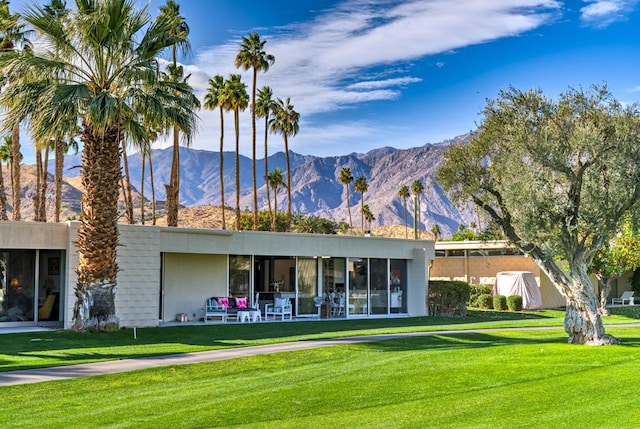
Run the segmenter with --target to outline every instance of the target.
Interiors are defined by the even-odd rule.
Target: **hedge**
[[[498,310],[503,311],[507,310],[507,300],[506,296],[498,294],[493,296],[493,306],[494,310]]]
[[[429,314],[435,316],[455,316],[466,317],[466,309],[470,294],[470,285],[462,281],[429,281],[429,287],[428,300]]]
[[[507,306],[510,311],[521,311],[523,307],[523,301],[521,296],[519,295],[512,295],[507,298]]]

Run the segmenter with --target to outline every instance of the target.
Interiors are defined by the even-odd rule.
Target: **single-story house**
[[[316,297],[339,295],[344,297],[344,307],[334,315],[347,318],[366,317],[420,316],[427,315],[426,303],[429,261],[434,259],[434,242],[429,240],[413,240],[370,237],[175,228],[138,225],[120,225],[119,272],[116,299],[116,314],[121,326],[156,326],[176,319],[177,314],[186,314],[189,320],[196,321],[203,319],[205,302],[208,297],[246,296],[251,303],[258,301],[261,305],[278,297],[291,299],[294,317],[319,317]],[[78,250],[75,244],[80,222],[55,223],[9,222],[0,222],[0,327],[58,324],[70,329],[72,322]]]
[[[512,246],[506,241],[501,240],[491,241],[467,241],[436,241],[435,246],[435,257],[430,268],[430,280],[459,280],[478,285],[491,285],[495,282],[497,273],[511,271],[528,271],[533,273],[540,290],[542,301],[541,308],[554,308],[566,306],[566,300],[555,287],[548,277],[531,258]]]

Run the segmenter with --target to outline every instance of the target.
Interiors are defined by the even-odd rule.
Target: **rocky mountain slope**
[[[345,187],[336,178],[345,165],[351,168],[354,178],[365,176],[370,187],[363,197],[376,218],[371,226],[404,225],[404,206],[397,194],[402,185],[410,186],[415,179],[421,180],[425,189],[421,202],[421,228],[428,231],[436,222],[446,236],[462,223],[467,224],[473,218],[469,209],[455,207],[436,181],[435,175],[444,150],[449,144],[467,140],[468,134],[448,141],[402,150],[386,147],[373,150],[364,154],[353,153],[348,155],[332,157],[305,156],[290,152],[292,172],[292,211],[318,215],[340,221],[349,221]],[[181,171],[180,202],[186,207],[220,205],[219,164],[219,153],[180,147]],[[81,192],[79,188],[80,154],[65,157],[65,183],[64,187],[65,215],[69,215],[78,207]],[[171,149],[159,149],[152,152],[156,200],[165,200],[164,184],[168,182],[171,163]],[[251,159],[240,156],[241,209],[252,208]],[[234,152],[224,152],[225,203],[229,206],[235,206]],[[128,158],[133,187],[141,189],[141,158],[136,153]],[[353,225],[359,227],[361,223],[361,194],[355,192],[352,184],[350,198]],[[260,209],[267,207],[263,160],[257,160]],[[269,170],[279,167],[286,171],[285,154],[280,152],[269,156]],[[23,174],[23,194],[28,200],[33,192],[34,174]],[[413,225],[413,196],[407,202],[407,223]],[[149,174],[147,165],[144,189],[146,200],[151,196]],[[286,209],[286,190],[281,190],[278,198],[279,210]],[[10,179],[5,165],[3,168],[6,190],[9,196]],[[28,219],[30,200],[22,203],[24,217]],[[25,171],[31,171],[34,167],[24,166]],[[48,173],[53,174],[53,160]]]

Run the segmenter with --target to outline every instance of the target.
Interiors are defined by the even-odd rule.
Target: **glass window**
[[[297,314],[302,315],[310,315],[319,313],[313,298],[318,295],[317,285],[318,279],[318,260],[314,258],[298,258],[298,297]]]
[[[370,284],[371,294],[370,298],[371,308],[371,314],[388,314],[388,298],[389,276],[387,272],[388,259],[370,259]]]
[[[446,255],[445,250],[441,250],[437,249],[435,251],[435,257],[445,257]]]
[[[447,252],[447,256],[450,257],[464,257],[465,255],[465,250],[463,249],[461,250],[448,250]]]
[[[250,277],[251,257],[244,255],[229,255],[229,295],[234,297],[239,296],[250,296]]]
[[[35,251],[29,250],[13,250],[9,251],[0,251],[0,322],[11,322],[34,321],[35,274]]]
[[[407,313],[407,267],[406,260],[398,260],[392,259],[390,262],[390,313]]]
[[[348,262],[349,284],[349,310],[356,314],[369,314],[368,295],[368,260],[365,258],[349,258]]]

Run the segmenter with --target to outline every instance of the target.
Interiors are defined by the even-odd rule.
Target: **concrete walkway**
[[[564,329],[560,326],[544,327],[504,328],[418,332],[392,334],[386,334],[303,341],[244,347],[151,357],[127,359],[38,369],[4,372],[0,372],[0,386],[33,383],[124,372],[173,365],[179,365],[226,360],[243,357],[317,348],[337,345],[407,338],[440,335],[450,335],[470,333],[485,333],[515,331],[550,330]],[[629,324],[611,325],[608,327],[640,327],[639,324]]]

